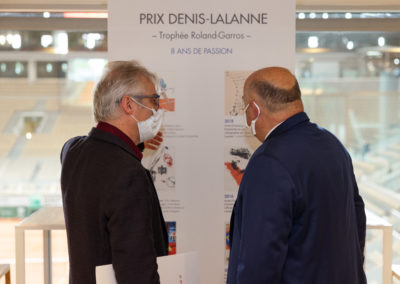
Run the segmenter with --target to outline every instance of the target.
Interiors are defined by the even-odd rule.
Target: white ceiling
[[[0,10],[17,10],[21,11],[34,10],[83,10],[88,10],[105,11],[107,8],[107,0],[0,0]],[[361,11],[365,10],[386,11],[400,11],[400,0],[296,0],[297,10],[321,10],[325,11],[330,10],[354,10]]]

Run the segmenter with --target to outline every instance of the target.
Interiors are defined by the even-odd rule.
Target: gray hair
[[[103,76],[96,86],[93,99],[94,115],[96,122],[118,118],[119,114],[119,105],[124,95],[140,94],[143,90],[142,82],[141,78],[147,78],[156,84],[157,80],[156,76],[145,68],[135,61],[112,61],[107,64]]]
[[[295,80],[295,83],[291,89],[284,89],[273,85],[266,81],[257,80],[253,80],[248,86],[246,91],[250,92],[254,91],[262,100],[264,107],[271,112],[276,112],[284,109],[288,104],[297,100],[301,100],[301,92],[297,80]]]

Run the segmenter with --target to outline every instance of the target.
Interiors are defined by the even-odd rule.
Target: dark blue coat
[[[350,284],[367,283],[363,268],[363,252],[365,241],[366,220],[363,201],[359,193],[353,172],[351,157],[336,137],[326,130],[310,122],[308,116],[303,112],[295,115],[285,121],[274,130],[252,156],[244,173],[232,215],[230,240],[231,246],[227,284],[272,284],[276,283],[295,284]]]

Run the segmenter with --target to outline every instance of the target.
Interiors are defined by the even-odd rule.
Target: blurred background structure
[[[12,270],[15,262],[14,241],[14,225],[22,218],[44,206],[61,206],[59,153],[64,142],[72,136],[85,135],[95,123],[91,113],[92,89],[101,74],[103,66],[107,63],[107,8],[103,2],[87,1],[84,6],[75,1],[71,4],[43,3],[32,4],[28,1],[1,1],[0,10],[0,262],[11,263]],[[400,263],[400,29],[400,6],[389,0],[374,4],[370,1],[354,1],[358,3],[369,2],[369,6],[355,5],[350,7],[345,2],[336,1],[338,7],[332,7],[329,0],[325,7],[322,2],[309,0],[298,4],[296,42],[296,73],[302,90],[306,111],[312,120],[334,133],[350,151],[360,191],[365,201],[367,209],[393,224],[393,263]],[[381,232],[369,231],[367,237],[367,258],[366,267],[369,283],[381,283]],[[27,277],[27,283],[40,283],[42,274],[38,267],[42,265],[40,232],[30,232],[27,248],[27,273],[38,277]],[[65,232],[56,232],[54,236],[54,283],[67,283],[68,265]]]

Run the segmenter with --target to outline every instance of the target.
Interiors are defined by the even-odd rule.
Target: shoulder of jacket
[[[70,150],[72,148],[78,143],[83,140],[87,138],[87,136],[78,136],[71,138],[67,141],[65,143],[62,148],[60,158],[62,163],[64,160],[66,155]]]

